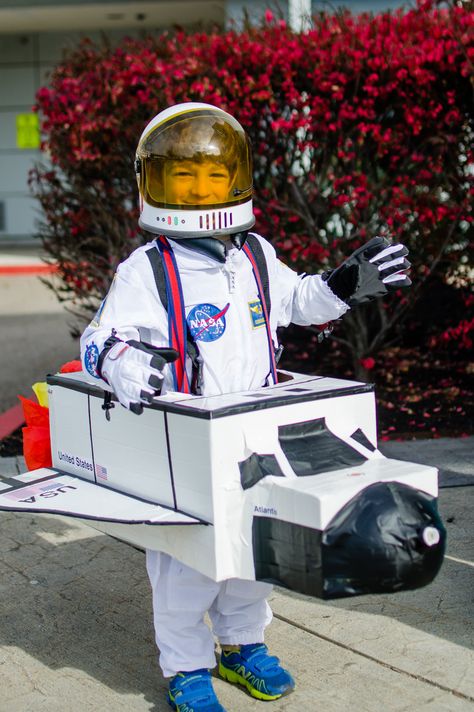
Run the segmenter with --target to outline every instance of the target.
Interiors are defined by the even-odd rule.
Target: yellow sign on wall
[[[38,149],[40,146],[40,136],[38,115],[34,113],[27,113],[25,114],[17,114],[16,119],[16,140],[17,148],[22,149]]]

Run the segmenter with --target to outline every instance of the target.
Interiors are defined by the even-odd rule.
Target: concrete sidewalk
[[[467,439],[385,443],[382,449],[392,457],[436,464],[441,468],[440,510],[448,531],[448,554],[438,578],[427,588],[398,594],[345,599],[328,603],[276,588],[270,600],[275,616],[266,636],[270,647],[291,669],[297,680],[297,690],[289,697],[265,704],[217,679],[214,686],[228,712],[251,710],[347,712],[421,712],[455,712],[474,709],[474,629],[473,622],[474,560],[474,463],[474,436]],[[142,552],[67,518],[6,513],[0,514],[0,597],[3,615],[0,620],[0,711],[5,712],[163,712],[169,709],[165,700],[166,685],[157,667],[152,625],[150,594]],[[0,459],[0,475],[9,475],[22,468],[21,459]]]

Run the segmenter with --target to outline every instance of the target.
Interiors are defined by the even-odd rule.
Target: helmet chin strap
[[[183,246],[212,258],[221,263],[225,263],[229,246],[229,242],[238,249],[242,248],[247,238],[248,231],[243,231],[227,236],[223,236],[221,239],[212,237],[192,238],[181,239],[179,243]]]

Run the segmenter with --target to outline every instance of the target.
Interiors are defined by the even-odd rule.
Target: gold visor
[[[153,128],[140,142],[137,151],[137,175],[140,192],[145,202],[155,207],[173,209],[223,208],[247,201],[252,197],[252,169],[250,145],[246,134],[238,122],[219,110],[197,109],[172,116]]]

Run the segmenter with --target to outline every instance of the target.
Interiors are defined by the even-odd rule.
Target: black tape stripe
[[[172,491],[174,506],[174,508],[177,512],[178,510],[175,485],[174,479],[173,466],[172,462],[170,441],[168,423],[167,412],[163,412],[166,439],[167,447],[168,460],[169,464],[170,476]]]
[[[146,254],[149,260],[151,266],[159,296],[166,313],[168,310],[168,301],[166,287],[166,280],[164,270],[163,260],[159,251],[155,245],[152,249],[146,250]]]
[[[264,292],[263,297],[265,301],[267,312],[270,319],[271,305],[268,269],[264,251],[258,239],[250,232],[247,238],[247,242],[251,249],[255,259],[260,274],[260,278]]]

